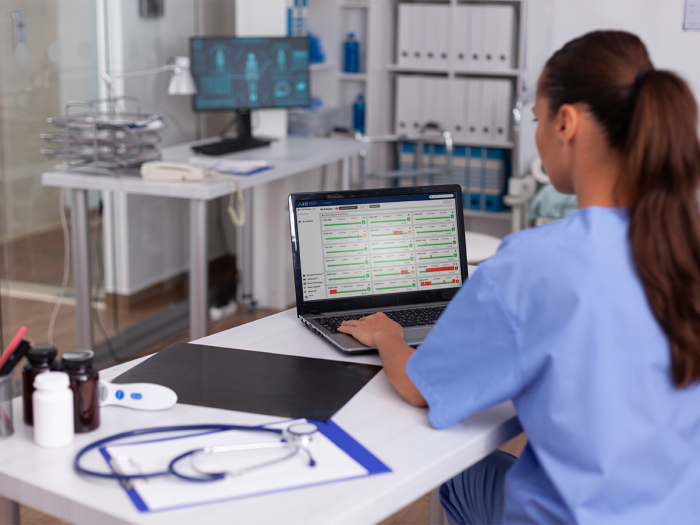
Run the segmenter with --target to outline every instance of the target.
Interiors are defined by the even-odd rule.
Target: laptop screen
[[[462,286],[458,238],[457,201],[454,193],[438,193],[359,198],[350,198],[309,201],[296,201],[296,215],[303,297],[305,301],[322,301],[355,297],[455,288]]]

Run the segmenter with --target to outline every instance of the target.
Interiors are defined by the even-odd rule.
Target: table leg
[[[439,492],[439,487],[430,492],[430,519],[429,521],[430,525],[446,525],[448,522],[444,511],[440,503]]]
[[[18,503],[0,496],[0,524],[5,525],[20,525],[20,520],[19,507]]]
[[[208,263],[207,240],[207,202],[203,200],[191,199],[190,204],[190,269],[189,273],[190,331],[190,339],[194,340],[207,336],[208,297]]]
[[[350,190],[350,171],[351,157],[341,159],[341,190]]]
[[[253,211],[253,192],[252,188],[244,191],[244,196],[246,212],[246,220],[242,228],[242,251],[240,255],[241,259],[242,281],[242,301],[248,312],[254,312],[256,308],[256,302],[253,295],[253,237],[252,225]]]
[[[83,189],[72,189],[71,194],[71,235],[76,308],[75,312],[77,337],[76,342],[78,349],[92,349],[94,344],[92,319],[91,300],[90,257],[89,242],[87,191]]]

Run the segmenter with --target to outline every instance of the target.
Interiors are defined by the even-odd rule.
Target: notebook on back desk
[[[457,185],[434,186],[291,194],[289,198],[292,249],[298,318],[310,329],[342,351],[352,353],[372,351],[350,336],[336,331],[342,321],[381,311],[403,325],[406,341],[414,347],[421,343],[445,307],[467,278],[466,250],[462,206],[462,189]]]

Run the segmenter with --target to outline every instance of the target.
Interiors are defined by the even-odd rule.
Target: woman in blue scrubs
[[[450,304],[422,346],[415,351],[404,343],[401,327],[381,313],[344,324],[340,330],[379,350],[389,380],[403,397],[416,406],[428,406],[430,419],[435,428],[445,428],[491,406],[511,398],[530,441],[519,460],[499,451],[441,486],[441,500],[451,523],[698,523],[700,516],[700,217],[696,197],[700,175],[697,104],[686,83],[672,72],[655,70],[641,40],[625,32],[594,32],[568,43],[550,58],[539,81],[534,113],[538,120],[536,140],[544,168],[558,191],[576,195],[581,209],[558,223],[522,231],[506,238],[497,254],[481,265]]]

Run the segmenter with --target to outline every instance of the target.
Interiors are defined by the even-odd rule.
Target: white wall
[[[700,72],[697,55],[700,44],[700,32],[684,32],[682,28],[684,9],[684,0],[531,0],[531,11],[528,50],[528,85],[534,88],[545,63],[551,54],[570,40],[590,31],[601,29],[614,29],[630,31],[638,35],[645,43],[656,68],[673,70],[682,75],[689,83],[697,99],[700,95]],[[521,147],[521,174],[536,155],[534,143],[534,129],[531,112],[527,112],[524,117]]]
[[[189,269],[189,201],[185,200],[115,193],[113,200],[106,194],[104,198],[105,286],[107,292],[131,295]],[[189,37],[204,33],[209,25],[219,34],[233,31],[233,22],[227,28],[223,18],[232,16],[225,4],[232,0],[165,0],[164,16],[156,19],[139,18],[138,0],[108,0],[98,2],[98,27],[101,46],[100,71],[138,71],[163,65],[171,56],[189,56]],[[161,133],[163,146],[195,140],[199,135],[200,117],[192,111],[190,96],[169,96],[167,90],[170,74],[165,73],[115,82],[115,93],[139,97],[142,111],[162,115],[169,126]],[[215,230],[215,204],[210,202],[208,246],[210,259],[224,252]],[[103,97],[106,89],[102,86]]]

